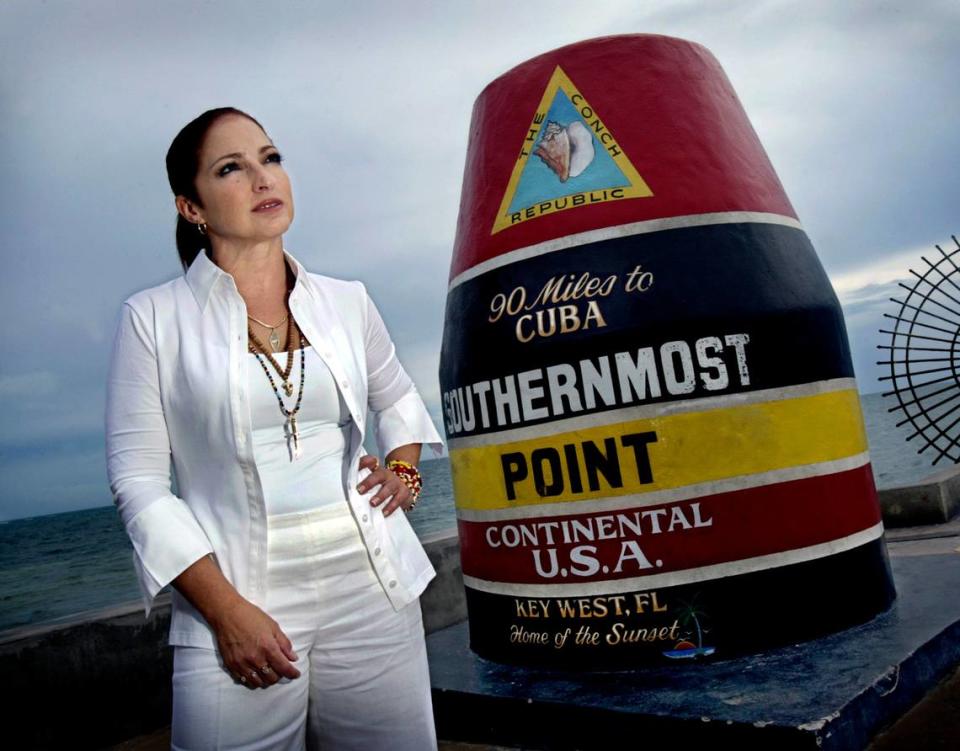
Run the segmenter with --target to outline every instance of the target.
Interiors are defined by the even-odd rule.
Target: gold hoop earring
[[[206,227],[206,223],[199,223],[196,225],[200,234],[205,235],[207,234]]]

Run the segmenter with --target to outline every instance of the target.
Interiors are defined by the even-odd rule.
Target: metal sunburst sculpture
[[[920,435],[923,445],[917,450],[918,454],[932,447],[935,454],[932,466],[944,458],[955,464],[960,461],[960,333],[960,242],[951,234],[956,247],[948,252],[935,245],[941,256],[935,263],[921,256],[927,267],[923,275],[909,269],[916,279],[912,287],[900,282],[907,293],[906,300],[889,299],[901,307],[897,315],[883,314],[895,322],[892,331],[880,329],[880,333],[891,335],[890,344],[882,344],[877,347],[889,351],[889,360],[877,361],[881,365],[889,365],[889,374],[878,379],[891,381],[894,390],[882,393],[882,397],[895,396],[898,403],[887,411],[900,410],[905,417],[896,426],[911,423],[915,430],[907,438],[908,442]]]

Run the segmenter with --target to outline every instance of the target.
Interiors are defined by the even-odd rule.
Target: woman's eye
[[[275,152],[270,154],[267,158],[268,161],[272,160],[280,164],[283,160],[282,156],[279,152]]]
[[[238,166],[236,162],[229,162],[222,167],[218,172],[218,176],[224,176],[229,173],[232,169]]]

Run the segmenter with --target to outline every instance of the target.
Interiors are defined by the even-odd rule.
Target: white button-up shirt
[[[213,552],[222,572],[242,596],[262,608],[265,604],[267,539],[266,506],[253,452],[251,419],[245,374],[248,334],[246,305],[232,277],[201,251],[183,276],[130,295],[122,304],[111,356],[105,414],[107,472],[115,503],[134,549],[133,558],[147,617],[158,592],[198,559]],[[307,271],[287,250],[282,251],[297,275],[288,301],[293,318],[333,374],[353,418],[345,492],[379,580],[394,608],[399,609],[417,597],[436,573],[403,511],[384,516],[381,507],[370,507],[373,489],[361,495],[355,487],[370,471],[359,469],[368,406],[381,458],[400,445],[422,442],[441,455],[442,440],[413,382],[402,367],[380,315],[361,282],[341,280]],[[172,586],[172,617],[168,644],[216,647],[215,634],[200,613]],[[171,457],[179,495],[171,493]]]

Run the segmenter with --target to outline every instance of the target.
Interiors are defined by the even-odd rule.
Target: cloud
[[[47,397],[56,392],[60,386],[60,380],[57,374],[48,370],[11,375],[0,375],[0,399],[22,399],[26,398],[33,399]]]
[[[923,257],[931,259],[935,262],[940,258],[940,253],[931,246],[918,246],[891,253],[881,258],[841,273],[829,275],[836,293],[843,303],[853,303],[866,298],[875,297],[878,287],[882,286],[886,289],[891,282],[902,281],[906,283],[915,278],[909,273],[911,269],[918,270],[922,274],[926,267]],[[949,251],[949,246],[942,246],[945,250]]]

